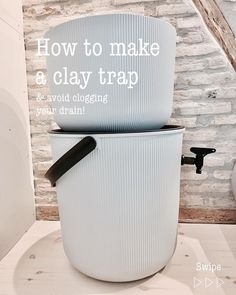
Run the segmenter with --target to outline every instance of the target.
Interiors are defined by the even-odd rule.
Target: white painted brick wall
[[[156,8],[156,12],[157,16],[174,15],[182,14],[186,14],[191,15],[196,14],[196,10],[191,6],[188,6],[184,4],[171,4],[167,5],[158,5]]]
[[[200,20],[199,22],[199,17],[195,16],[193,17],[182,17],[178,19],[177,20],[177,28],[180,29],[188,29],[194,27],[200,27],[201,25]]]
[[[169,123],[185,125],[186,131],[184,136],[183,151],[186,155],[191,155],[190,146],[207,146],[216,148],[218,153],[206,157],[203,175],[196,175],[193,167],[188,166],[182,167],[181,182],[181,207],[236,208],[236,203],[232,197],[230,181],[231,173],[236,157],[236,136],[234,131],[236,124],[236,78],[224,55],[205,27],[197,12],[193,7],[191,0],[153,0],[84,0],[80,1],[68,0],[23,0],[24,22],[29,99],[31,119],[32,144],[37,206],[51,205],[56,204],[56,194],[54,189],[50,187],[49,182],[42,177],[51,164],[51,149],[46,131],[55,126],[51,115],[36,117],[35,108],[42,106],[48,106],[44,102],[38,103],[35,99],[38,92],[45,94],[50,93],[47,86],[40,87],[35,84],[35,71],[40,70],[45,70],[45,59],[35,57],[36,45],[35,39],[41,37],[48,28],[80,16],[104,13],[133,13],[163,18],[171,23],[177,28],[177,47],[176,72],[173,113]]]
[[[112,0],[112,4],[117,6],[120,5],[130,4],[134,3],[134,4],[146,2],[153,2],[153,0],[140,0],[142,1],[136,0]]]
[[[230,113],[231,111],[231,102],[220,102],[213,100],[215,101],[209,102],[197,102],[186,100],[188,101],[181,102],[175,103],[175,108],[179,109],[179,113],[182,115],[194,115],[211,114],[215,114]]]

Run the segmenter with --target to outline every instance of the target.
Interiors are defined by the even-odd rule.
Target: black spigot
[[[201,174],[202,173],[202,169],[204,162],[204,157],[208,154],[217,152],[216,151],[216,149],[212,148],[205,148],[197,147],[194,147],[190,148],[190,151],[196,155],[196,157],[185,157],[183,154],[181,160],[181,165],[187,164],[196,166],[196,172],[197,174]]]

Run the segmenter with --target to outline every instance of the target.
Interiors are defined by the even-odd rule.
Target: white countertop
[[[76,270],[71,266],[64,253],[63,248],[59,222],[37,221],[0,263],[0,295],[85,295],[90,294],[149,295],[188,295],[192,294],[201,295],[224,295],[232,295],[236,294],[236,225],[180,224],[177,247],[174,255],[168,265],[160,272],[151,277],[138,281],[127,283],[108,283],[95,280],[87,277]],[[211,272],[214,263],[219,270]]]

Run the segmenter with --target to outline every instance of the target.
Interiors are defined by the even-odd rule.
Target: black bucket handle
[[[86,136],[78,143],[74,146],[68,151],[51,166],[46,173],[45,176],[50,182],[53,187],[55,187],[56,183],[57,180],[69,170],[76,164],[90,153],[95,149],[97,144],[95,139],[94,138],[90,136]]]

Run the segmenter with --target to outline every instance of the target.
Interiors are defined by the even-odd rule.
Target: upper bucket
[[[47,58],[47,68],[51,94],[59,95],[59,98],[51,102],[57,124],[64,130],[93,130],[114,131],[155,129],[163,126],[168,120],[171,114],[173,97],[174,68],[176,41],[176,33],[172,25],[156,18],[125,14],[110,14],[85,17],[64,23],[48,31],[45,36],[47,40],[47,46],[50,54]],[[75,46],[73,54],[64,51],[63,43]],[[57,54],[59,49],[61,54]]]

